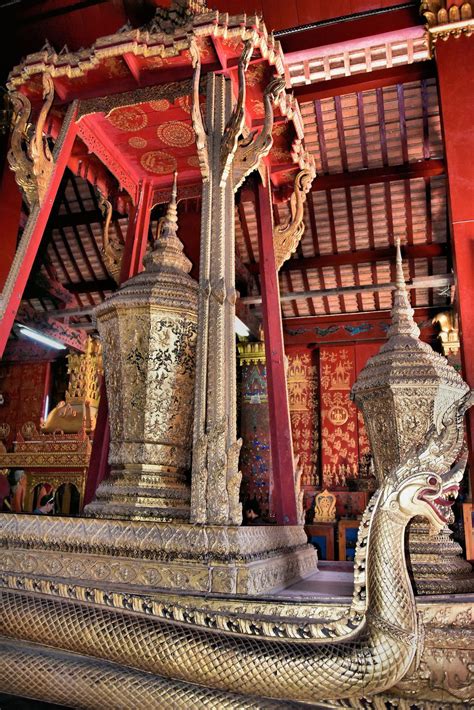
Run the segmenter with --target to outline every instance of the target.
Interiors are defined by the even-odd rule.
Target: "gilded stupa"
[[[453,404],[461,401],[469,391],[469,387],[444,356],[434,351],[429,344],[420,340],[420,331],[413,317],[414,311],[411,306],[404,278],[400,244],[396,242],[396,280],[388,339],[377,354],[371,358],[361,372],[351,391],[351,397],[362,411],[373,454],[375,474],[379,483],[389,478],[410,451],[416,451],[433,425],[439,432],[443,424],[443,417]],[[408,548],[415,585],[419,594],[463,592],[474,590],[474,578],[471,573],[471,567],[460,558],[461,547],[451,539],[451,531],[446,527],[433,538],[429,537],[427,524],[417,517],[409,526]]]

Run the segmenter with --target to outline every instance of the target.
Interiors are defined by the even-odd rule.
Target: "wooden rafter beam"
[[[288,259],[282,266],[280,271],[298,271],[328,267],[363,264],[367,263],[372,264],[382,261],[395,261],[395,247],[360,250],[353,252],[340,252],[336,254],[325,254],[313,257],[297,258]],[[448,253],[447,244],[431,243],[433,244],[402,245],[402,252],[403,258],[408,259],[446,257]],[[258,264],[247,264],[248,270],[252,273],[258,273],[259,268]]]
[[[362,169],[357,171],[318,175],[313,182],[312,187],[313,192],[363,185],[392,182],[392,181],[434,177],[444,175],[446,171],[444,159],[426,159],[411,163],[395,165],[389,165],[376,168]],[[279,172],[276,170],[271,172]]]
[[[55,217],[50,226],[52,228],[63,228],[77,226],[96,224],[102,224],[103,220],[101,213],[95,210],[86,210],[79,212],[72,212],[68,214],[60,214]],[[120,213],[113,211],[113,219],[119,219],[123,217]]]
[[[319,314],[315,316],[303,316],[296,318],[290,316],[283,318],[284,324],[286,328],[305,326],[311,326],[315,324],[322,325],[338,324],[345,325],[350,317],[350,323],[386,321],[390,314],[390,307],[385,309],[371,310],[361,312],[347,313],[334,313],[329,315]],[[416,321],[431,319],[436,312],[442,310],[443,306],[435,307],[421,307],[415,309],[414,317]]]
[[[280,294],[280,302],[292,302],[296,300],[304,300],[310,298],[322,298],[334,296],[342,297],[346,295],[354,295],[362,293],[372,293],[386,291],[392,291],[396,289],[396,285],[393,281],[389,283],[361,285],[357,286],[339,287],[297,292],[295,291]],[[431,276],[419,277],[415,278],[406,284],[406,288],[410,290],[432,288],[445,288],[451,285],[454,279],[452,274],[441,274]],[[243,297],[241,301],[247,305],[253,305],[260,304],[262,300],[260,296]]]
[[[117,287],[116,283],[111,277],[106,279],[100,279],[89,281],[71,282],[64,284],[65,288],[69,290],[72,293],[76,294],[109,291],[115,291]]]
[[[355,74],[334,79],[296,86],[292,90],[301,105],[308,102],[318,100],[380,88],[433,78],[436,76],[436,68],[433,61],[424,61],[418,63],[402,65],[385,69],[373,70],[372,72]]]

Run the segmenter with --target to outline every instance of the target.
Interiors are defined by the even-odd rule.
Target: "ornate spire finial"
[[[395,289],[393,293],[393,304],[391,313],[392,319],[392,324],[388,331],[389,340],[401,336],[411,337],[416,339],[420,336],[420,331],[413,318],[414,311],[410,304],[410,300],[404,277],[400,243],[398,236],[395,240],[396,252],[396,270]]]
[[[147,254],[144,259],[144,264],[147,271],[166,270],[174,270],[183,271],[188,274],[193,265],[187,258],[183,252],[183,245],[177,235],[178,227],[177,196],[177,179],[178,173],[175,171],[171,194],[171,196],[165,216],[161,218],[158,226],[157,235],[152,251]]]
[[[178,174],[175,170],[171,194],[171,198],[165,215],[159,228],[159,232],[157,242],[161,239],[165,239],[171,237],[176,237],[178,226],[177,203],[177,178]]]
[[[402,290],[406,291],[406,285],[404,277],[403,268],[402,258],[401,253],[401,247],[400,238],[396,236],[395,240],[396,254],[396,282],[397,290]]]

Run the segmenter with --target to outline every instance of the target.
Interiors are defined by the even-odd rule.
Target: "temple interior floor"
[[[302,598],[309,599],[326,600],[328,599],[346,602],[351,600],[353,589],[353,563],[342,561],[318,561],[318,571],[314,572],[303,579],[279,590],[273,592],[269,592],[268,596],[282,597],[286,598],[295,599]]]

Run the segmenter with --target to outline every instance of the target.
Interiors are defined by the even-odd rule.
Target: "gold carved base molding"
[[[429,525],[424,519],[416,518],[408,526],[408,563],[415,590],[418,595],[462,594],[474,593],[474,573],[470,563],[463,559],[461,547],[452,537],[452,532],[447,526],[438,534],[430,535]]]
[[[91,583],[126,585],[130,588],[156,588],[206,593],[257,594],[282,587],[317,570],[317,556],[313,547],[307,544],[303,527],[257,527],[194,526],[184,523],[138,523],[133,521],[46,517],[18,515],[0,515],[0,573],[17,573]]]

